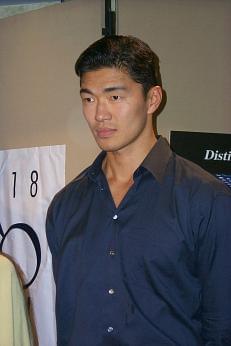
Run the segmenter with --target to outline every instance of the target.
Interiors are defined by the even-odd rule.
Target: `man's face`
[[[118,151],[129,147],[133,147],[142,143],[142,139],[152,127],[152,122],[148,98],[144,97],[142,85],[134,81],[127,73],[115,68],[101,68],[103,69],[84,73],[81,80],[81,85],[80,94],[82,99],[83,111],[85,117],[97,143],[102,150],[109,151]]]

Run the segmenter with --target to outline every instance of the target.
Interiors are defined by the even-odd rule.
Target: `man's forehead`
[[[118,69],[112,68],[102,68],[102,69],[91,71],[85,72],[82,76],[80,82],[81,91],[85,89],[98,89],[108,91],[112,91],[116,89],[126,90],[128,83],[132,81],[132,80],[128,74]]]

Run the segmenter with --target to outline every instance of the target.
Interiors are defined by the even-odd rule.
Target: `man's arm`
[[[59,250],[57,233],[58,232],[57,227],[58,227],[57,222],[57,216],[56,214],[58,213],[57,209],[57,196],[55,196],[49,207],[47,212],[46,223],[46,234],[48,243],[52,256],[53,271],[55,282],[56,280],[57,265],[58,255],[58,248]]]
[[[198,250],[198,256],[197,269],[202,288],[201,296],[202,302],[202,309],[201,313],[202,319],[202,338],[206,346],[220,346],[231,345],[231,194],[218,194],[212,201],[207,209],[206,216],[200,217],[196,221],[199,230],[197,242]]]

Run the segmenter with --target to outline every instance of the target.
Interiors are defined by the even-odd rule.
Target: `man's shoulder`
[[[82,171],[72,180],[61,190],[66,190],[74,188],[79,186],[80,185],[84,184],[88,179],[88,174],[91,168],[91,166],[89,166]]]
[[[59,191],[56,193],[51,203],[52,206],[56,204],[60,204],[61,202],[65,203],[73,198],[75,198],[80,194],[84,192],[87,188],[89,180],[88,177],[88,173],[91,167],[92,166],[90,166],[86,168],[72,180],[67,184]]]
[[[215,196],[221,194],[230,195],[231,197],[231,192],[229,188],[221,181],[213,175],[195,163],[180,156],[174,153],[175,163],[175,178],[176,184],[180,184],[190,189],[195,192],[205,192],[213,194],[215,198]]]

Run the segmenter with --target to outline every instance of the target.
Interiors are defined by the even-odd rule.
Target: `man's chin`
[[[119,147],[108,143],[109,144],[98,142],[97,143],[97,144],[102,151],[109,152],[115,152],[119,150],[120,149]]]

